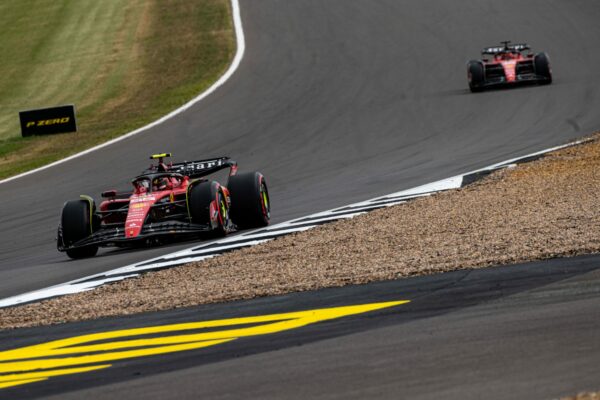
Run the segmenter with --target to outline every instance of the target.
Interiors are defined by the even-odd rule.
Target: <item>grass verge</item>
[[[188,101],[210,86],[227,69],[236,50],[229,0],[106,0],[98,2],[59,0],[55,1],[24,0],[0,3],[0,24],[5,28],[0,39],[3,56],[0,60],[0,179],[38,167],[111,139],[151,122]],[[76,105],[79,132],[21,139],[17,111],[71,103]]]

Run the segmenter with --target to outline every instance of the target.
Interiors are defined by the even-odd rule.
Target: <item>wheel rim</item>
[[[267,219],[271,218],[270,217],[270,207],[267,189],[266,190],[266,186],[263,182],[261,185],[260,192],[262,210],[263,212],[263,216]]]
[[[219,205],[219,220],[221,224],[222,227],[225,227],[228,219],[228,210],[225,199],[222,193],[219,193],[219,199],[218,197]]]

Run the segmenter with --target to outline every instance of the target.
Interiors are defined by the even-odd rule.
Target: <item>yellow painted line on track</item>
[[[24,379],[6,382],[4,383],[0,383],[0,389],[4,388],[17,386],[25,384],[37,382],[46,380],[48,378],[41,378],[37,379]]]
[[[232,341],[244,337],[270,334],[298,328],[315,323],[401,305],[410,302],[406,300],[339,307],[269,315],[176,324],[96,333],[68,338],[6,351],[0,353],[0,389],[44,380],[50,377],[81,373],[111,367],[107,362],[198,349]],[[220,330],[205,332],[184,332],[211,328],[226,328]],[[174,333],[158,337],[145,338],[139,336]]]
[[[0,388],[4,388],[41,381],[48,379],[49,377],[81,373],[86,372],[107,368],[112,365],[108,364],[106,365],[101,365],[89,367],[60,369],[56,370],[27,373],[22,373],[2,376],[0,379]]]

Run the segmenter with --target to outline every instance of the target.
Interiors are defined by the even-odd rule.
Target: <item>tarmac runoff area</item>
[[[600,211],[597,206],[600,189],[600,134],[595,134],[588,143],[550,153],[540,160],[496,172],[466,187],[421,198],[403,204],[321,226],[306,232],[296,233],[256,246],[235,251],[207,260],[145,275],[105,286],[91,291],[11,308],[0,309],[0,330],[53,324],[228,301],[373,282],[466,269],[472,269],[600,252]]]

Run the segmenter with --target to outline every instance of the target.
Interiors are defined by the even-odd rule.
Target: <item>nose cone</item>
[[[132,223],[127,223],[125,233],[125,237],[128,238],[134,238],[138,236],[141,232],[141,227],[140,225],[134,222],[130,222]]]
[[[139,236],[142,230],[143,224],[148,213],[154,201],[152,196],[140,195],[134,195],[131,199],[129,207],[128,214],[125,225],[125,238],[134,238]]]
[[[511,60],[509,61],[505,61],[503,64],[505,75],[508,82],[514,82],[516,79],[516,69],[517,61],[515,60]]]

